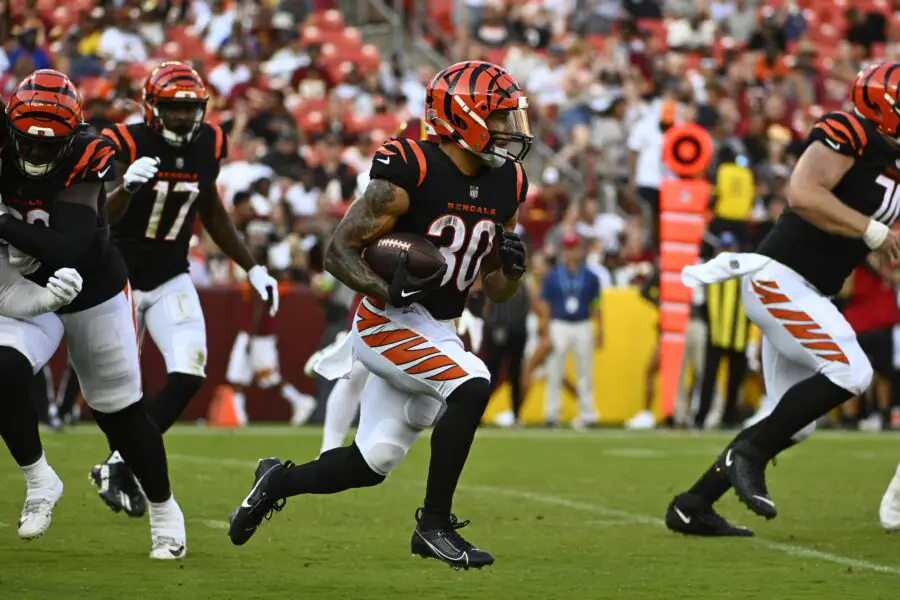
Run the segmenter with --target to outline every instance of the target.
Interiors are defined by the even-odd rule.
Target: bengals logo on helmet
[[[7,125],[10,138],[15,146],[18,166],[26,175],[37,177],[48,175],[69,151],[77,133],[83,123],[81,100],[75,87],[66,75],[54,70],[44,69],[34,72],[18,84],[6,108]]]
[[[190,66],[181,62],[173,61],[162,63],[149,75],[143,86],[144,115],[147,126],[161,134],[166,141],[174,146],[182,146],[191,142],[199,131],[203,121],[209,96],[205,85],[197,72]]]
[[[426,92],[426,116],[438,135],[452,139],[464,148],[478,155],[492,166],[499,166],[508,159],[521,162],[527,154],[533,140],[527,118],[528,101],[516,79],[502,67],[482,61],[467,61],[452,65],[437,74],[428,85]]]
[[[900,62],[887,62],[872,65],[858,74],[851,87],[850,94],[850,99],[856,113],[866,119],[875,123],[880,133],[896,139],[900,137],[900,70]]]

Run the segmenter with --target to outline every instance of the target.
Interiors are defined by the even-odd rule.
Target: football
[[[375,273],[387,281],[391,281],[399,263],[401,254],[404,250],[409,253],[408,266],[409,273],[416,277],[425,278],[430,276],[439,270],[445,263],[444,257],[433,243],[423,236],[406,233],[389,233],[365,248],[363,257]]]

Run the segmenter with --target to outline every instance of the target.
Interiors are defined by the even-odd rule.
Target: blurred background
[[[441,68],[460,59],[481,59],[504,65],[528,93],[536,142],[526,165],[531,187],[519,221],[532,255],[528,282],[517,310],[471,305],[481,343],[474,344],[491,366],[499,388],[486,418],[497,425],[736,427],[768,404],[758,371],[759,343],[750,326],[739,344],[716,335],[719,318],[736,310],[698,293],[693,296],[675,410],[660,411],[657,399],[659,189],[668,173],[662,162],[663,133],[677,123],[696,122],[713,137],[713,157],[706,175],[712,186],[701,258],[722,250],[753,249],[787,205],[784,189],[811,125],[827,111],[845,108],[850,81],[871,61],[900,59],[900,0],[373,0],[189,1],[0,0],[0,96],[7,98],[18,81],[37,68],[52,67],[67,73],[80,87],[89,124],[98,131],[113,122],[141,121],[140,87],[153,67],[166,59],[187,60],[205,77],[213,97],[207,116],[229,134],[229,154],[218,181],[223,199],[258,254],[284,283],[284,307],[274,323],[283,377],[320,401],[312,421],[320,420],[329,385],[304,374],[306,359],[345,329],[353,295],[321,270],[323,243],[365,184],[373,149],[399,132],[420,132],[427,82]],[[879,372],[872,390],[828,418],[833,427],[900,428],[897,327],[897,273],[861,268],[838,299]],[[223,392],[229,348],[245,324],[249,301],[236,270],[197,228],[192,246],[191,275],[200,291],[210,335],[208,382],[184,416],[205,419],[212,399]],[[583,265],[599,283],[599,310],[587,316],[595,334],[579,341],[560,334],[553,304],[554,276],[564,264]],[[289,419],[290,407],[272,390],[255,390],[247,396],[250,421]],[[146,386],[155,390],[164,375],[159,355],[145,351]],[[65,368],[62,354],[51,365],[55,389]],[[589,366],[578,369],[579,352],[590,352]]]

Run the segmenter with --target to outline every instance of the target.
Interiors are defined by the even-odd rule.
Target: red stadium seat
[[[314,26],[303,29],[302,42],[303,46],[320,45],[324,45],[328,44],[335,45],[342,45],[344,41],[344,30],[325,30]]]
[[[428,15],[431,21],[441,29],[449,33],[454,33],[454,27],[452,15],[453,11],[453,0],[431,0],[427,2],[428,8]]]
[[[344,29],[344,21],[342,13],[337,10],[328,10],[320,12],[313,12],[304,24],[309,27],[316,27],[322,30],[331,31],[339,31]]]

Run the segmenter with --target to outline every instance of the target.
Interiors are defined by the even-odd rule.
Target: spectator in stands
[[[207,80],[219,95],[226,97],[230,96],[235,86],[251,81],[251,71],[243,59],[243,49],[236,43],[229,43],[223,46],[219,54],[224,60],[211,70],[207,76]]]
[[[289,85],[305,98],[322,98],[334,87],[335,81],[326,68],[322,55],[321,44],[313,44],[307,47],[308,62],[293,72]]]
[[[338,195],[338,201],[348,200],[352,198],[356,185],[356,176],[351,167],[342,161],[341,156],[343,149],[340,139],[335,136],[331,135],[325,137],[319,144],[319,150],[321,154],[321,162],[313,168],[312,175],[313,186],[326,192],[333,184],[337,185]]]
[[[609,34],[616,22],[621,17],[622,9],[622,0],[576,0],[575,16],[572,25],[575,30],[584,35],[601,34]]]
[[[293,116],[286,108],[284,92],[278,88],[261,93],[262,102],[255,115],[248,120],[247,129],[249,133],[264,140],[268,146],[273,145],[278,137],[286,133],[296,133],[297,126]]]
[[[480,20],[474,22],[471,34],[471,39],[487,48],[500,48],[505,47],[515,33],[513,23],[506,16],[506,8],[503,0],[485,0],[483,15]]]
[[[315,8],[315,0],[280,0],[278,3],[278,11],[283,11],[291,15],[296,23],[303,23]]]
[[[552,25],[552,15],[546,7],[534,3],[521,5],[512,5],[509,16],[513,33],[513,38],[510,42],[518,42],[534,50],[545,50],[549,45],[553,36]],[[516,72],[516,77],[520,79],[525,78],[523,74]]]
[[[758,15],[756,7],[748,0],[735,0],[733,10],[724,17],[720,25],[725,33],[734,40],[737,45],[743,45],[748,43],[757,27],[758,19]]]
[[[563,47],[556,45],[551,45],[548,51],[546,63],[538,66],[533,70],[525,88],[528,89],[534,101],[536,110],[540,118],[549,118],[556,114],[557,107],[565,102],[566,96],[563,86],[566,70],[566,51]]]
[[[109,27],[105,29],[99,40],[98,54],[103,58],[118,63],[125,63],[144,62],[148,60],[149,56],[146,44],[138,31],[138,23],[142,12],[137,8],[130,9],[121,9],[122,11]]]
[[[669,23],[667,41],[670,49],[678,51],[702,51],[710,48],[714,42],[716,27],[714,23],[705,12],[699,11],[690,17],[677,19]]]
[[[233,24],[237,18],[237,14],[234,8],[227,7],[225,0],[212,0],[211,4],[208,9],[204,3],[194,2],[193,7],[197,15],[195,26],[201,34],[205,48],[210,52],[217,52],[223,43],[231,33]]]
[[[11,65],[16,65],[21,56],[27,56],[31,64],[33,64],[33,70],[51,68],[53,64],[52,58],[48,50],[40,45],[40,41],[42,37],[41,30],[36,26],[28,26],[20,29],[16,36],[17,45],[8,55],[8,60]]]
[[[292,130],[282,132],[276,140],[273,149],[260,161],[272,169],[277,176],[294,181],[301,181],[307,179],[308,165],[304,158],[300,155],[299,138],[296,132]]]
[[[623,0],[623,8],[633,19],[662,19],[662,0]]]
[[[873,11],[865,13],[855,6],[851,6],[844,12],[848,25],[845,37],[851,44],[861,48],[863,57],[871,57],[872,43],[884,43],[886,39],[886,21],[884,15],[880,12]]]
[[[303,46],[303,41],[296,29],[292,28],[282,32],[281,42],[278,48],[262,66],[263,70],[269,77],[277,80],[272,87],[281,87],[277,84],[289,79],[296,70],[302,67],[307,59],[307,54]],[[283,15],[288,13],[277,13],[276,18]]]

